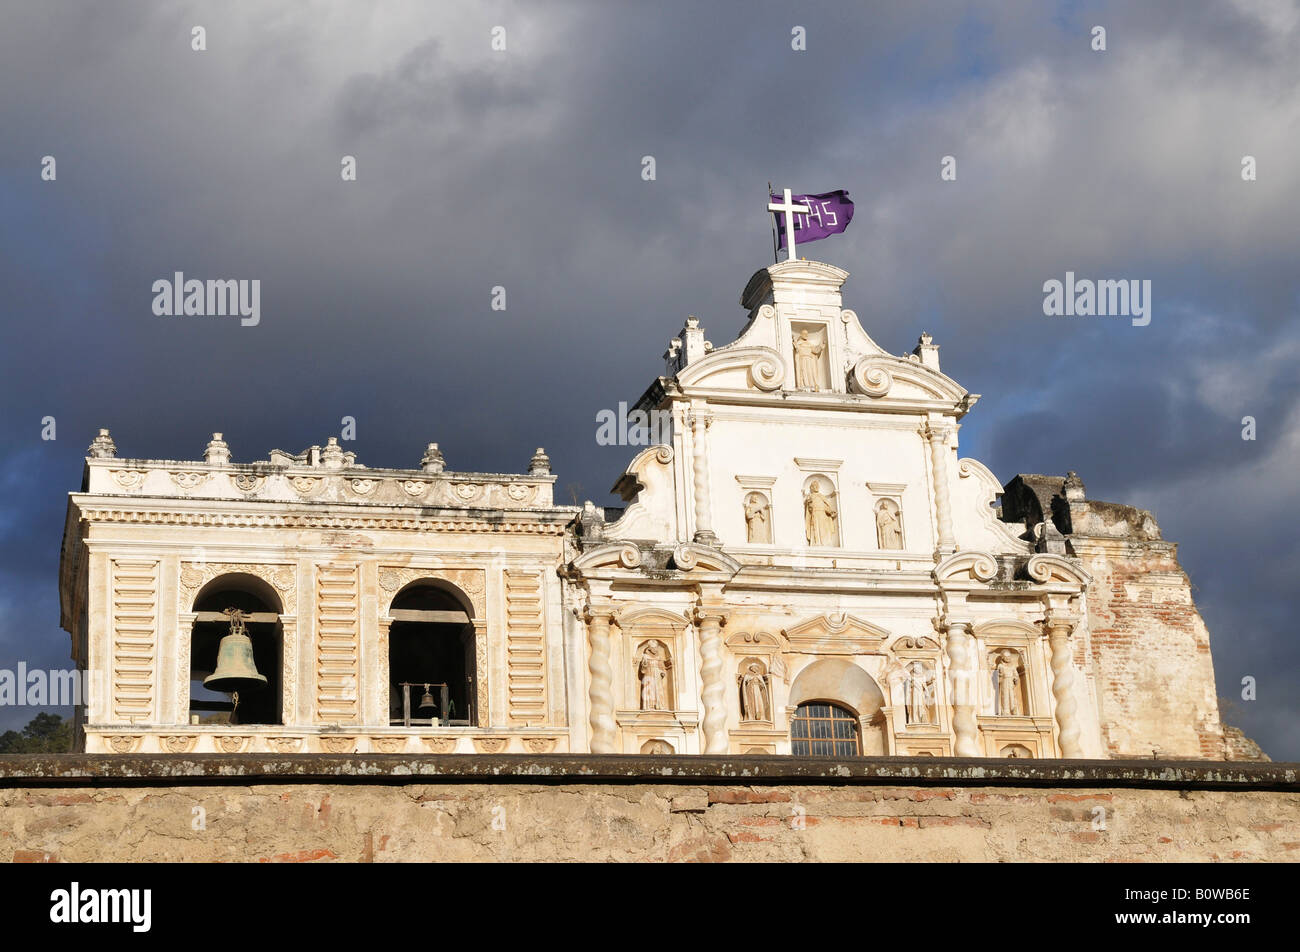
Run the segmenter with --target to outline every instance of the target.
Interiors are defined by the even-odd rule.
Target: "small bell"
[[[431,711],[435,709],[435,701],[430,691],[430,684],[424,684],[425,690],[417,709],[423,711]]]

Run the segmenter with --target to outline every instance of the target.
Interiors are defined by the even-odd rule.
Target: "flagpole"
[[[779,263],[779,255],[777,233],[775,214],[772,218],[772,230],[774,259],[774,263]],[[772,202],[771,196],[772,182],[768,181],[768,194],[765,204]]]

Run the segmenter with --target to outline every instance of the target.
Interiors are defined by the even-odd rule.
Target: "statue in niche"
[[[744,512],[747,529],[747,542],[752,543],[771,543],[770,507],[764,495],[757,492],[752,492],[747,495],[744,505]]]
[[[640,751],[642,754],[657,755],[671,755],[675,753],[673,747],[668,743],[661,739],[652,739],[644,743]]]
[[[1002,649],[996,667],[998,694],[998,714],[1004,716],[1021,716],[1019,659],[1017,654],[1009,649]]]
[[[930,713],[930,694],[932,690],[932,679],[923,662],[914,660],[908,667],[905,713],[907,724],[932,724]]]
[[[666,655],[666,651],[658,641],[651,641],[644,648],[638,666],[638,673],[640,685],[640,709],[644,711],[661,711],[669,709],[668,686],[667,682],[668,670],[673,663]]]
[[[742,720],[771,722],[771,710],[768,677],[759,663],[752,662],[747,665],[745,672],[737,675],[741,691]]]
[[[814,343],[810,338],[807,330],[801,330],[793,342],[796,388],[800,390],[811,390],[816,391],[821,389],[819,359],[824,349],[822,345]]]
[[[820,480],[813,480],[805,500],[805,519],[807,540],[810,546],[836,546],[835,522],[837,514],[829,498],[822,493]]]
[[[883,500],[876,506],[876,522],[878,538],[878,545],[880,549],[902,549],[901,515],[897,504],[891,500]]]

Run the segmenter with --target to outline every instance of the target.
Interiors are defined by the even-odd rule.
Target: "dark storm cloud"
[[[238,460],[321,442],[354,415],[361,462],[414,466],[426,441],[439,440],[453,469],[523,469],[537,444],[548,447],[560,477],[557,496],[601,500],[631,453],[594,445],[595,411],[635,398],[661,368],[660,355],[688,312],[699,315],[715,344],[730,340],[743,323],[736,299],[748,276],[771,259],[766,181],[807,191],[848,187],[859,206],[850,232],[809,250],[852,272],[845,299],[882,346],[901,353],[925,328],[941,343],[944,370],[985,398],[962,427],[963,450],[999,473],[1080,471],[1093,496],[1152,506],[1200,589],[1224,694],[1247,668],[1295,678],[1300,652],[1283,628],[1295,612],[1296,551],[1277,516],[1296,507],[1297,232],[1292,215],[1300,185],[1300,16],[1291,2],[1133,4],[503,4],[24,4],[7,13],[0,39],[1,284],[5,290],[3,459],[7,505],[0,526],[4,650],[47,667],[66,659],[53,578],[66,491],[77,488],[85,445],[97,426],[111,426],[122,455],[194,459],[214,429],[224,431]],[[261,279],[261,324],[153,317],[150,284],[179,270],[191,276]],[[1065,274],[1153,279],[1153,323],[1043,317],[1042,283]],[[1278,685],[1239,717],[1274,756],[1300,757],[1288,726],[1300,712],[1295,692]],[[43,154],[59,159],[57,184],[36,177]],[[1108,52],[1087,48],[1092,24],[1107,25]],[[957,156],[958,182],[939,182],[939,158]],[[1240,182],[1239,161],[1257,155],[1260,181]],[[1240,441],[1240,417],[1257,416],[1260,440]],[[343,154],[358,158],[358,182],[339,179]],[[207,27],[208,51],[189,50],[192,25]],[[42,416],[58,418],[58,440],[39,441]],[[508,51],[491,52],[489,30],[506,26]],[[807,28],[808,52],[789,49],[794,24]],[[643,155],[657,159],[657,181],[640,180]],[[488,307],[496,285],[507,288],[507,311]]]

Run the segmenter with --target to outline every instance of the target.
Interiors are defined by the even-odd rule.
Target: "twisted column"
[[[589,670],[589,697],[590,753],[615,753],[616,725],[613,714],[613,671],[610,659],[610,631],[611,617],[608,612],[593,612],[589,610],[583,618],[587,624],[590,647]]]
[[[974,640],[969,622],[954,622],[949,625],[946,644],[949,661],[949,674],[953,712],[954,754],[960,757],[981,757],[976,716],[978,697],[976,682]]]
[[[702,697],[704,711],[701,725],[703,734],[705,754],[726,754],[729,750],[729,739],[727,734],[726,687],[724,682],[721,629],[726,620],[719,614],[711,614],[697,606],[694,619],[700,638]]]
[[[922,434],[929,444],[931,459],[932,476],[935,490],[935,510],[936,514],[939,552],[943,554],[950,554],[956,551],[956,542],[953,529],[951,500],[948,476],[947,459],[948,452],[947,439],[951,432],[951,426],[944,424],[934,424],[926,423],[922,429]]]
[[[1080,741],[1081,729],[1078,719],[1074,688],[1076,677],[1073,664],[1070,637],[1076,625],[1076,619],[1050,613],[1044,621],[1051,651],[1050,663],[1053,674],[1052,690],[1055,700],[1055,717],[1058,728],[1058,737],[1061,755],[1066,758],[1080,758],[1084,756]]]
[[[716,537],[711,527],[711,516],[709,466],[707,442],[707,431],[712,419],[708,414],[694,410],[690,415],[693,438],[694,462],[693,485],[694,490],[696,530],[693,541],[708,545],[716,544]]]

